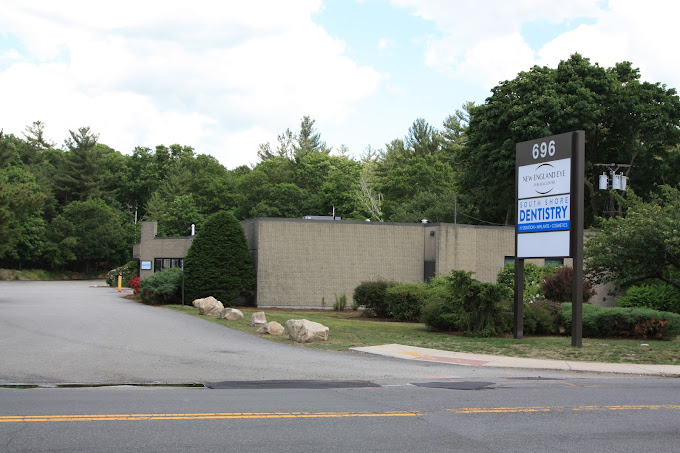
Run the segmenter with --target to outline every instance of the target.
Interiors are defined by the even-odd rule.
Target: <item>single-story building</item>
[[[179,237],[157,237],[157,221],[141,221],[141,242],[133,246],[133,255],[132,259],[139,262],[139,275],[141,279],[149,276],[155,272],[171,267],[182,267],[183,260],[191,244],[193,236]]]
[[[379,278],[407,283],[424,282],[437,275],[444,275],[455,269],[474,272],[474,277],[481,281],[495,282],[498,273],[508,261],[514,260],[515,228],[438,223],[394,223],[306,219],[260,218],[242,222],[256,272],[256,302],[258,307],[314,308],[332,308],[336,296],[346,295],[350,302],[354,290],[361,282]],[[142,278],[166,267],[181,266],[193,237],[156,238],[156,222],[142,222],[141,243],[134,246],[133,258],[140,261],[140,274]],[[538,265],[556,263],[571,265],[571,258],[527,260]]]

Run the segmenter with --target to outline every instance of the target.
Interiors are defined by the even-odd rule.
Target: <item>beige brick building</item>
[[[493,283],[506,261],[514,257],[514,227],[495,227],[447,224],[418,224],[262,218],[242,222],[255,264],[257,277],[257,305],[261,307],[288,307],[311,308],[332,307],[336,296],[346,295],[350,304],[354,288],[363,281],[380,278],[407,283],[423,282],[433,276],[448,274],[452,269],[473,271],[476,279]],[[532,260],[542,266],[545,260]]]
[[[501,227],[443,224],[418,224],[267,218],[260,218],[242,222],[256,270],[257,284],[256,302],[259,307],[332,308],[336,296],[346,295],[350,305],[354,288],[363,281],[380,278],[407,283],[423,282],[436,275],[446,275],[453,269],[473,271],[476,279],[494,283],[498,273],[506,261],[514,256],[514,227]],[[193,237],[167,238],[156,238],[156,222],[142,222],[142,240],[133,248],[133,258],[140,261],[140,276],[143,278],[162,268],[180,266]],[[543,266],[544,259],[532,261]]]
[[[157,271],[170,267],[181,267],[184,258],[191,244],[192,237],[173,237],[169,238],[161,237],[156,237],[157,231],[157,221],[145,221],[141,223],[141,242],[133,246],[133,260],[139,261],[139,275],[142,279]]]

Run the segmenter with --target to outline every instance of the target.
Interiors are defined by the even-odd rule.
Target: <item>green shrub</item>
[[[189,301],[212,296],[219,300],[226,306],[237,304],[241,305],[252,302],[252,297],[254,293],[255,279],[254,268],[243,228],[233,215],[224,211],[219,211],[209,217],[194,238],[184,261],[185,281],[185,298]]]
[[[108,272],[106,276],[106,281],[108,285],[113,287],[117,287],[118,283],[118,275],[122,273],[122,282],[123,286],[129,286],[129,280],[137,275],[138,269],[138,261],[129,261],[124,265],[114,269]]]
[[[421,320],[431,328],[437,330],[456,330],[477,336],[491,336],[508,330],[507,317],[503,312],[501,302],[511,297],[510,291],[503,285],[479,282],[471,277],[471,272],[453,270],[451,274],[445,277],[445,292],[438,287],[443,284],[438,280],[433,291],[439,293],[439,297],[429,296],[423,310]]]
[[[632,308],[632,307],[647,308],[676,313],[680,313],[680,291],[673,286],[663,283],[664,284],[642,285],[631,286],[627,291],[625,296],[618,299],[618,306]]]
[[[425,286],[416,284],[402,284],[387,288],[386,293],[386,303],[389,311],[394,319],[400,321],[417,321],[420,319],[421,309],[427,297],[427,289]]]
[[[523,333],[530,335],[551,335],[558,334],[560,330],[562,304],[557,302],[542,299],[534,301],[525,301],[523,309]],[[513,301],[508,299],[504,301],[500,304],[501,314],[503,318],[502,326],[508,326],[508,333],[514,324],[514,306]]]
[[[421,313],[421,322],[425,323],[431,330],[442,331],[463,331],[469,323],[469,314],[459,309],[452,309],[451,304],[449,304],[443,299],[433,299],[427,301],[422,308]]]
[[[600,307],[589,305],[583,305],[583,337],[618,337],[663,340],[674,340],[680,333],[680,315],[673,313],[643,308]],[[571,332],[571,315],[572,305],[564,302],[561,316],[566,332]]]
[[[181,268],[167,268],[150,276],[140,280],[139,285],[141,295],[144,302],[154,304],[162,304],[181,303],[181,294],[182,272]]]
[[[448,276],[438,276],[431,279],[427,286],[427,293],[425,301],[421,309],[421,322],[425,323],[431,330],[450,331],[461,330],[460,326],[466,325],[468,321],[469,316],[461,310],[453,310],[445,308],[445,302],[448,298],[450,290]]]
[[[347,297],[344,293],[342,296],[337,296],[337,294],[335,294],[335,302],[333,308],[336,311],[341,311],[345,310],[347,303]]]
[[[572,301],[572,293],[573,267],[565,266],[556,271],[553,275],[547,275],[545,278],[541,288],[546,298],[558,302],[568,302]],[[591,283],[587,278],[583,278],[582,286],[583,302],[587,302],[595,293]]]
[[[531,303],[525,303],[523,312],[524,318],[523,324],[524,326],[524,333],[538,335],[551,335],[559,333],[560,321],[560,314],[562,307],[561,303],[548,300],[538,300]]]
[[[360,306],[364,306],[365,310],[364,314],[367,316],[374,316],[384,318],[390,316],[390,312],[386,302],[386,294],[387,288],[396,285],[396,283],[380,279],[373,281],[365,281],[355,288],[353,295],[354,304]]]
[[[562,266],[558,265],[538,266],[532,263],[524,263],[524,301],[531,301],[543,299],[544,295],[541,287],[545,279],[549,275],[553,275]],[[514,262],[509,262],[500,271],[497,276],[497,284],[501,285],[507,288],[513,293],[515,280],[514,271]]]
[[[356,302],[358,301],[353,300],[352,306],[352,310],[357,311],[358,311],[361,306],[361,305]]]

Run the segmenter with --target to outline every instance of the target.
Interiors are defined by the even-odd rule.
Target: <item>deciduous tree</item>
[[[585,250],[587,273],[598,283],[611,281],[624,288],[645,280],[660,280],[680,289],[680,190],[665,186],[661,188],[662,195],[654,195],[650,201],[645,201],[630,191],[625,200],[621,200],[626,207],[626,216],[606,219],[601,219],[597,227],[598,234],[587,239]]]
[[[604,197],[595,188],[598,174],[603,170],[593,164],[610,162],[632,164],[631,183],[645,197],[655,190],[647,175],[657,171],[669,152],[680,140],[680,101],[675,91],[663,85],[639,82],[639,71],[626,61],[606,70],[577,53],[554,69],[537,66],[494,88],[484,104],[472,109],[467,143],[456,156],[456,162],[463,166],[460,183],[462,192],[467,195],[476,209],[477,216],[488,221],[509,224],[514,221],[514,191],[515,145],[519,142],[581,129],[586,132],[586,184],[589,190],[586,194],[586,219],[589,224],[602,210]]]

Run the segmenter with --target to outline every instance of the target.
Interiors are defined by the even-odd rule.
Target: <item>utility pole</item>
[[[622,164],[612,163],[610,164],[598,163],[594,166],[605,167],[609,172],[610,177],[609,178],[606,171],[599,176],[599,189],[602,190],[611,190],[610,189],[622,191],[627,191],[627,177],[622,173],[616,173],[622,168],[630,168],[631,164]],[[613,193],[610,193],[610,199],[609,212],[610,218],[615,217],[615,202]],[[619,205],[618,213],[622,216],[621,208]]]

